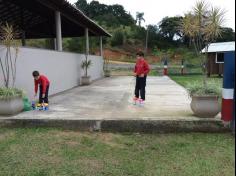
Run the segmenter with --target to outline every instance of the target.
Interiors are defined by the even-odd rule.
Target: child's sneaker
[[[136,97],[134,97],[133,100],[133,105],[136,105],[137,104],[139,99]]]
[[[35,101],[31,101],[33,102],[31,104],[33,105],[31,105],[33,110],[37,109],[36,108],[36,104]]]
[[[49,110],[49,104],[47,103],[43,104],[45,105],[45,110],[44,108],[45,111]]]
[[[143,99],[139,99],[139,106],[144,106],[144,100]]]

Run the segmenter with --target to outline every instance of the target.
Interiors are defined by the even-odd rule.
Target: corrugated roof
[[[222,52],[231,51],[235,51],[235,41],[231,41],[233,42],[226,42],[212,43],[210,44],[208,49],[208,53],[213,52]],[[205,48],[200,52],[205,53]]]
[[[56,38],[55,21],[55,11],[60,11],[61,15],[62,33],[62,37],[79,37],[85,35],[84,29],[87,28],[89,29],[89,36],[105,36],[110,37],[111,35],[104,29],[88,17],[80,10],[66,0],[0,0],[0,23],[3,24],[7,23],[14,26],[15,30],[20,32],[24,31],[24,35],[26,39],[49,38]],[[18,36],[21,37],[21,35]]]

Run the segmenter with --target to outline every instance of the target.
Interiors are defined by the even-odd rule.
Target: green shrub
[[[119,30],[115,32],[114,33],[111,40],[111,46],[118,46],[123,45],[124,39],[124,33],[123,35],[122,31],[119,31]]]
[[[23,97],[23,91],[15,88],[5,88],[1,87],[0,90],[0,99],[8,99],[18,97]]]
[[[202,82],[197,81],[190,84],[187,84],[187,89],[189,93],[190,96],[195,96],[193,95],[201,96],[212,95],[216,95],[220,97],[221,97],[221,90],[217,84],[215,83],[213,82],[215,81],[208,82],[208,85],[204,88],[203,84],[202,83]]]

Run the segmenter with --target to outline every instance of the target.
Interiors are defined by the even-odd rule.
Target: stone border
[[[143,133],[167,133],[188,132],[205,132],[209,133],[226,132],[230,132],[230,128],[224,127],[221,121],[203,120],[196,121],[184,120],[85,120],[62,120],[28,119],[0,119],[0,127],[15,128],[35,128],[39,127],[52,128],[59,128],[68,130],[89,131],[112,132],[120,132]]]

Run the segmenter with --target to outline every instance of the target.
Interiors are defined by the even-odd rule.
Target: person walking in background
[[[147,74],[149,73],[150,69],[149,65],[145,59],[144,58],[144,53],[141,51],[139,51],[136,55],[137,60],[134,69],[134,75],[136,78],[135,92],[135,96],[133,100],[135,105],[138,101],[140,105],[144,105],[145,97],[145,92],[146,82]]]

